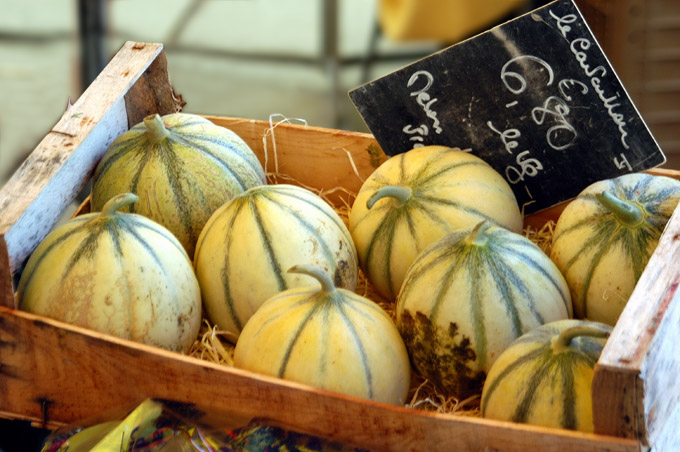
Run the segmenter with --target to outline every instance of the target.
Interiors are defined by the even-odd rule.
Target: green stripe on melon
[[[32,253],[22,274],[17,291],[18,305],[21,309],[124,338],[177,351],[187,351],[196,338],[201,323],[201,307],[200,290],[188,256],[178,240],[164,227],[140,215],[116,212],[124,205],[135,201],[137,197],[131,193],[111,198],[103,211],[79,216],[51,232]]]
[[[195,243],[207,219],[221,205],[249,188],[267,183],[263,170],[255,155],[245,142],[233,132],[196,115],[178,113],[164,116],[152,115],[119,137],[112,143],[95,170],[92,191],[92,210],[99,210],[107,200],[119,193],[132,192],[139,196],[140,202],[130,207],[128,211],[146,216],[169,229],[181,242],[189,255],[193,257]]]
[[[570,288],[576,316],[613,325],[617,320],[655,248],[666,224],[680,199],[680,181],[665,177],[639,173],[634,173],[595,183],[588,187],[564,209],[555,227],[551,252],[551,257],[565,277]]]
[[[237,367],[359,397],[400,405],[405,404],[410,382],[410,365],[404,344],[391,318],[375,303],[351,291],[335,287],[330,275],[317,267],[296,265],[291,271],[308,275],[319,280],[316,284],[284,291],[267,300],[250,319],[241,333],[234,352],[234,363]]]
[[[285,353],[281,359],[279,369],[276,375],[281,378],[285,378],[296,373],[295,363],[290,367],[291,356],[296,347],[304,336],[306,331],[312,322],[316,321],[320,323],[320,331],[324,332],[322,336],[317,338],[316,334],[311,335],[321,344],[328,344],[332,341],[329,332],[331,322],[336,321],[344,325],[348,334],[348,345],[356,350],[359,373],[367,389],[365,397],[372,399],[374,394],[372,370],[369,365],[366,349],[359,334],[353,324],[350,316],[346,311],[345,302],[339,294],[332,295],[330,299],[323,303],[317,303],[318,295],[315,293],[295,303],[294,309],[300,309],[306,306],[312,306],[303,319],[292,329],[289,342],[284,345]],[[363,308],[353,308],[353,314],[371,321],[366,312],[366,308],[373,314],[379,312],[363,300],[359,300]],[[321,379],[325,378],[330,366],[326,358],[319,365],[318,372]],[[280,318],[290,314],[291,310],[283,308],[273,317]]]
[[[415,368],[446,391],[460,397],[466,397],[481,390],[485,374],[499,354],[514,340],[526,332],[546,322],[569,318],[572,312],[569,293],[566,283],[556,267],[542,250],[525,237],[483,221],[473,229],[452,233],[429,246],[419,255],[409,269],[397,300],[397,324],[408,348]]]
[[[287,269],[298,264],[315,265],[330,273],[338,286],[352,290],[356,287],[358,272],[356,252],[348,230],[336,212],[320,197],[308,190],[290,185],[280,184],[251,188],[217,210],[207,223],[198,241],[195,256],[195,267],[202,290],[207,316],[222,328],[237,337],[245,323],[266,299],[284,290],[310,283],[311,276],[286,274]]]
[[[409,265],[424,248],[434,241],[455,230],[469,228],[484,220],[520,233],[522,226],[522,217],[512,190],[500,174],[478,157],[460,150],[438,146],[426,146],[392,157],[375,170],[362,186],[352,207],[349,221],[351,234],[357,247],[361,268],[378,292],[387,299],[394,299],[400,288]]]
[[[490,418],[576,430],[593,431],[591,389],[594,367],[612,327],[600,323],[575,320],[563,320],[541,326],[520,337],[505,350],[491,368],[483,388],[481,403],[482,416]]]

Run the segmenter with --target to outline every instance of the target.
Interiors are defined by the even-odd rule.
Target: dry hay
[[[480,416],[479,404],[480,394],[461,400],[446,394],[430,381],[421,377],[414,370],[411,385],[406,406],[412,408],[425,411],[445,413],[453,413],[466,416]],[[198,338],[190,350],[189,355],[205,360],[233,367],[233,358],[234,346],[229,340],[229,334],[218,329],[205,318]],[[374,289],[363,273],[359,271],[356,293],[374,301],[382,307],[392,318],[396,320],[395,303],[384,299]],[[528,226],[523,233],[548,254],[554,228],[554,222],[550,221],[539,230]],[[334,208],[347,225],[351,204],[345,203]],[[269,183],[296,183],[290,179],[280,175],[268,175]],[[330,192],[321,193],[310,187],[305,187],[315,192],[325,199]],[[354,196],[345,190],[348,195]]]
[[[429,380],[423,378],[413,371],[411,386],[406,407],[426,411],[444,413],[452,413],[465,416],[481,416],[479,402],[481,394],[477,394],[462,400],[446,394]],[[199,335],[189,352],[190,355],[204,360],[229,366],[233,366],[233,358],[234,346],[229,340],[229,334],[219,330],[205,318]],[[352,202],[356,195],[341,187],[328,191],[321,192],[313,187],[306,186],[276,171],[267,172],[268,184],[289,183],[304,187],[316,193],[333,206],[347,226]],[[396,321],[395,303],[385,299],[376,292],[361,270],[359,271],[356,293],[374,301],[392,317]],[[548,254],[555,223],[551,220],[540,229],[529,227],[524,230],[524,235],[535,243]],[[342,196],[342,205],[336,205],[328,199],[328,195],[339,191],[347,196]]]

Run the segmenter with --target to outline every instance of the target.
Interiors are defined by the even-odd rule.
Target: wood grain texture
[[[327,129],[317,127],[253,120],[212,116],[205,117],[218,125],[228,128],[243,138],[251,147],[260,160],[267,173],[286,174],[292,179],[281,179],[281,181],[322,189],[334,202],[351,199],[345,192],[336,189],[341,187],[350,192],[357,193],[365,179],[387,158],[371,134]]]
[[[644,428],[644,413],[638,404],[638,400],[644,391],[638,373],[621,371],[621,369],[611,369],[598,363],[595,367],[595,374],[592,387],[594,425],[597,432],[610,432],[610,435],[627,438],[640,438],[643,443],[647,444]]]
[[[680,323],[680,292],[675,290],[667,308],[647,351],[641,367],[641,381],[645,388],[643,401],[644,407],[644,416],[647,442],[656,450],[680,450],[680,449],[667,449],[660,446],[671,441],[680,442],[680,434],[678,434],[678,410],[680,406],[680,388],[677,380],[680,373],[680,356],[678,352],[678,344],[680,337],[678,330]],[[677,268],[680,256],[676,254],[674,262]],[[674,283],[676,288],[680,278],[676,273]],[[671,430],[666,428],[669,424],[675,427]],[[670,297],[671,293],[667,293],[665,297]]]
[[[125,95],[126,110],[129,128],[141,122],[148,114],[157,113],[162,115],[179,112],[185,104],[181,96],[176,95],[170,83],[165,54],[161,52],[143,73]]]
[[[0,221],[0,239],[5,241],[8,253],[10,273],[14,273],[20,269],[28,256],[56,222],[67,206],[87,182],[95,166],[110,143],[121,133],[127,129],[124,95],[162,50],[162,46],[158,44],[144,44],[127,42],[90,86],[66,112],[0,191],[0,210],[2,214]]]
[[[11,271],[9,267],[9,256],[6,244],[4,240],[0,240],[0,306],[4,306],[10,308],[15,308],[15,303],[13,293],[13,284]]]
[[[367,401],[207,362],[115,338],[27,313],[0,308],[0,409],[8,413],[23,413],[24,418],[52,426],[81,420],[118,407],[138,403],[146,397],[156,397],[194,404],[197,408],[210,412],[211,423],[218,422],[233,427],[257,418],[294,431],[300,431],[372,450],[397,451],[432,451],[446,445],[460,452],[491,450],[507,452],[524,452],[528,450],[603,452],[631,452],[640,450],[638,441],[460,416],[430,413]]]

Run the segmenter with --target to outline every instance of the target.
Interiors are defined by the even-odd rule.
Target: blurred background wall
[[[364,71],[362,56],[368,54],[376,22],[376,0],[342,0],[329,2],[320,0],[105,0],[42,0],[14,1],[0,0],[3,4],[0,22],[0,182],[4,183],[16,166],[58,120],[70,99],[75,101],[89,81],[98,64],[105,64],[126,40],[164,43],[173,87],[188,102],[183,111],[261,119],[277,113],[292,118],[303,118],[311,125],[355,129],[364,127],[347,98],[346,91],[359,83]],[[439,43],[423,42],[390,44],[383,41],[375,45],[375,51],[393,56],[371,65],[367,71],[372,77],[387,73],[439,48]]]
[[[61,116],[70,98],[74,101],[98,71],[127,39],[164,43],[173,87],[185,98],[187,112],[266,119],[274,114],[303,119],[311,125],[367,131],[348,98],[346,91],[373,78],[381,76],[452,43],[455,37],[392,40],[379,26],[379,7],[400,1],[370,0],[37,0],[18,1],[0,0],[0,186]],[[665,153],[672,168],[680,168],[680,3],[676,0],[576,0]],[[513,4],[481,25],[458,31],[461,39],[547,2],[528,0],[479,0],[490,8],[507,2]]]

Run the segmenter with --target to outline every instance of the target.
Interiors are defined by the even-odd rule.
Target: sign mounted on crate
[[[582,189],[595,181],[652,168],[665,163],[665,157],[631,100],[572,0],[557,0],[531,12],[350,91],[350,98],[385,152],[392,156],[423,145],[437,144],[468,149],[491,164],[511,185],[525,213],[535,212],[576,196]]]

